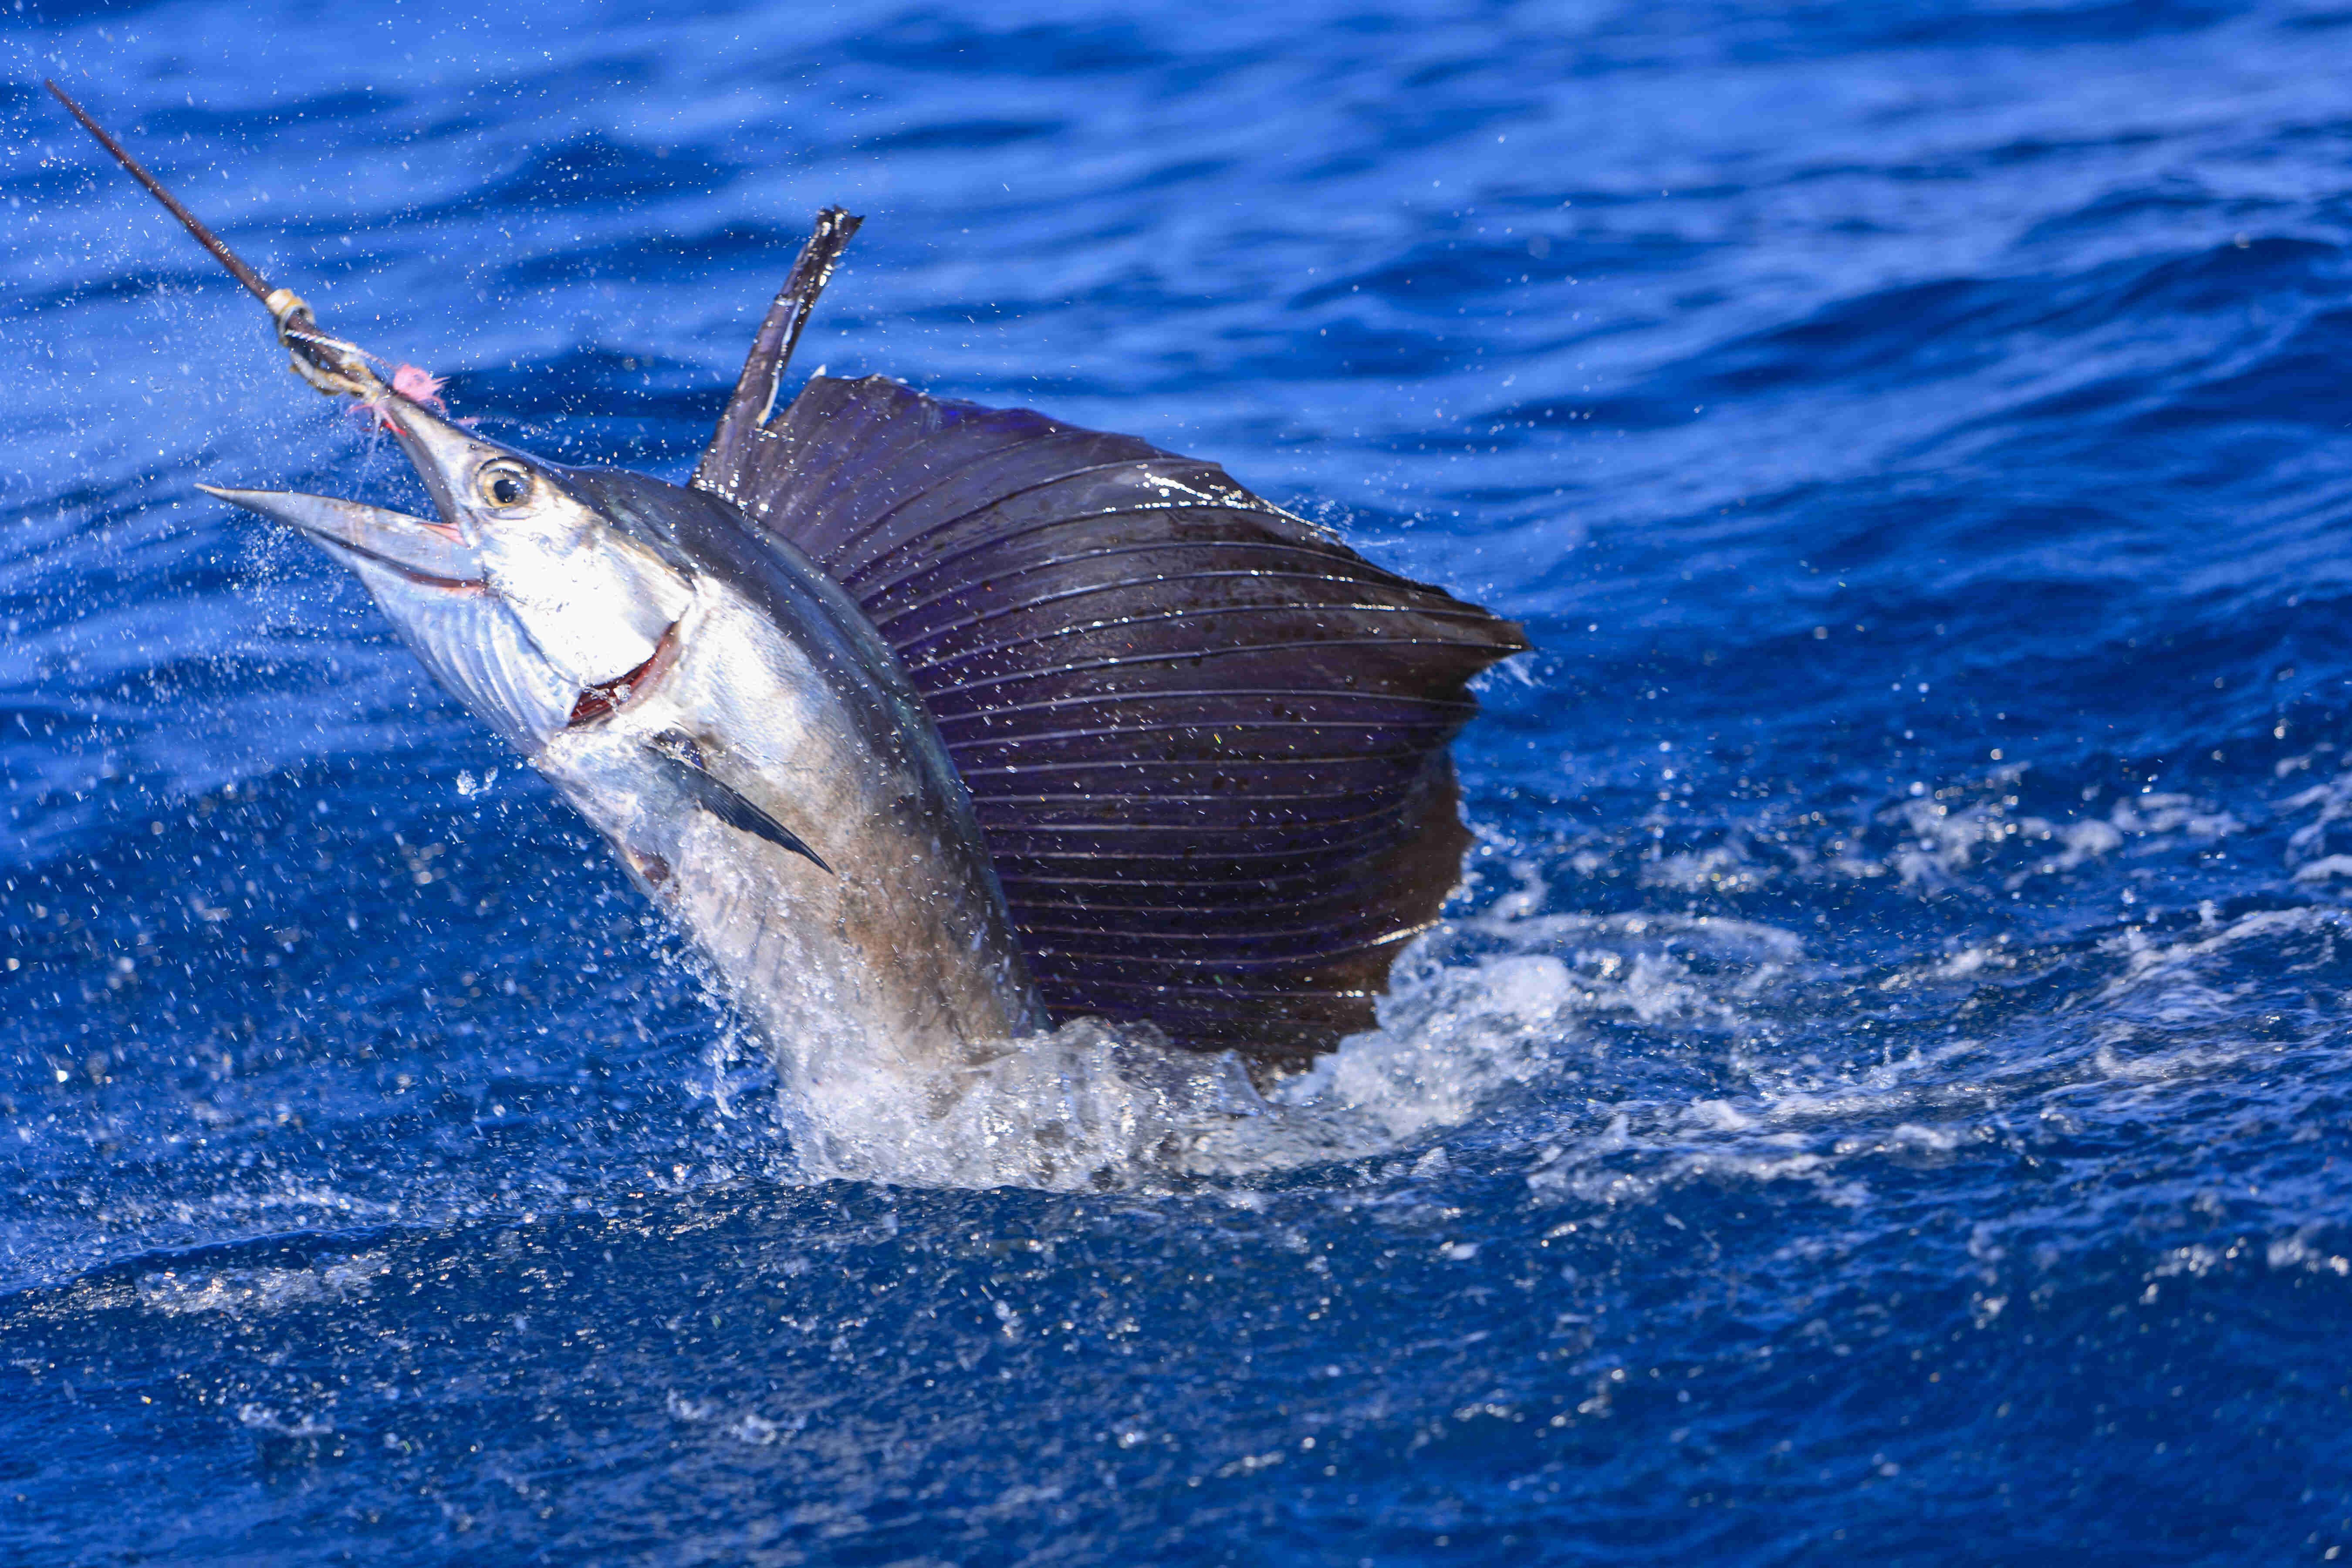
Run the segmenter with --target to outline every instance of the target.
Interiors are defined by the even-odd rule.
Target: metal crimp
[[[278,342],[289,351],[291,370],[322,395],[373,399],[386,395],[385,384],[366,363],[361,351],[354,345],[320,332],[310,305],[292,290],[281,287],[272,290],[263,301],[274,319]]]

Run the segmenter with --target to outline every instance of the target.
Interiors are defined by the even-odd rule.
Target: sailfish
[[[352,572],[438,683],[513,746],[608,840],[634,881],[684,930],[774,1058],[787,1093],[863,1094],[879,1073],[940,1091],[940,1069],[1085,1016],[1280,1071],[1369,1026],[1399,951],[1437,921],[1469,846],[1447,748],[1475,710],[1472,678],[1527,645],[1519,627],[1439,588],[1387,571],[1203,461],[1032,412],[934,396],[883,376],[812,377],[782,400],[795,342],[860,219],[825,208],[762,321],[707,448],[684,485],[618,468],[554,464],[441,416],[430,395],[320,327],[309,305],[238,259],[53,82],[65,107],[268,309],[293,369],[320,391],[357,400],[391,429],[435,505],[430,519],[324,496],[201,486],[214,496],[291,527]]]

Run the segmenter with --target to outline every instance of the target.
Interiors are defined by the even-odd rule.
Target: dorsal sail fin
[[[1527,645],[1518,627],[1435,588],[1389,573],[1235,483],[1217,466],[1022,410],[935,399],[882,377],[817,377],[772,418],[723,421],[694,479],[809,554],[856,597],[927,700],[971,796],[1039,987],[1053,1013],[1150,1020],[1182,1044],[1275,1057],[1304,1056],[1370,1024],[1394,954],[1431,923],[1457,880],[1466,845],[1445,744],[1475,711],[1470,677]],[[736,396],[748,405],[781,379],[790,334],[763,330]],[[787,287],[769,318],[802,321],[815,290]]]
[[[812,308],[831,277],[841,254],[862,223],[862,218],[835,205],[819,211],[811,235],[758,330],[729,403],[690,483],[709,491],[723,492],[723,479],[740,462],[751,434],[770,419],[781,381]]]

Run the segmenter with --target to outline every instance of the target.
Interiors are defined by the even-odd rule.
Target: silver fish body
[[[973,1046],[1026,1035],[1045,1023],[968,799],[929,717],[897,666],[837,587],[788,545],[755,539],[726,503],[633,475],[580,476],[604,493],[622,488],[644,509],[608,506],[606,515],[655,523],[692,568],[693,596],[650,666],[610,711],[555,732],[530,760],[612,842],[640,885],[688,931],[744,1012],[758,1024],[794,1095],[812,1100],[868,1089],[877,1070],[911,1081],[954,1069]],[[786,831],[798,848],[712,810],[712,785]]]
[[[691,937],[723,989],[764,1038],[793,1107],[815,1128],[834,1100],[896,1101],[895,1121],[941,1110],[963,1069],[1046,1023],[969,799],[926,708],[853,600],[790,543],[758,532],[727,500],[629,472],[546,465],[395,400],[383,405],[443,514],[437,522],[327,498],[228,489],[213,493],[296,526],[351,568],[441,684],[510,741],[611,843],[635,879]]]

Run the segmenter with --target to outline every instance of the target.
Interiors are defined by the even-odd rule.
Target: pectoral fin
[[[700,808],[731,827],[801,855],[830,875],[834,869],[801,838],[715,774],[704,748],[680,731],[664,731],[647,742],[647,750],[662,760],[676,781]]]

